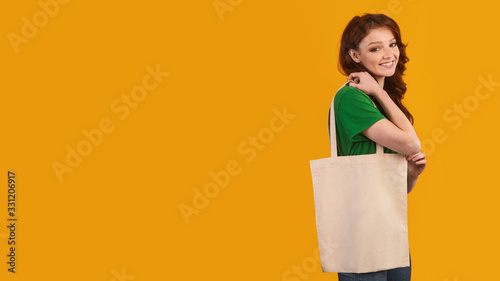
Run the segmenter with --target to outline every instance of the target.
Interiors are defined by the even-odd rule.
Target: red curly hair
[[[400,28],[397,23],[389,17],[383,14],[365,14],[362,16],[355,16],[348,24],[344,30],[341,39],[341,43],[339,55],[338,68],[341,73],[347,76],[354,72],[361,72],[365,71],[369,72],[364,66],[353,61],[349,53],[349,49],[359,50],[359,45],[372,28],[386,27],[391,30],[397,42],[400,54],[394,75],[390,77],[386,77],[383,88],[412,124],[413,124],[413,117],[405,106],[403,105],[402,100],[407,89],[406,84],[403,80],[403,76],[406,69],[405,65],[409,60],[406,54],[406,48],[407,44],[402,44]]]

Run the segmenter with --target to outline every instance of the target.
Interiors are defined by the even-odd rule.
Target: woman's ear
[[[359,52],[353,49],[349,49],[349,54],[353,61],[357,62],[355,63],[360,63],[361,61],[359,57]]]

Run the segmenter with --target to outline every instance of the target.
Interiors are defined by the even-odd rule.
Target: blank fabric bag
[[[323,272],[364,273],[409,266],[409,254],[407,216],[407,161],[403,155],[384,153],[382,145],[376,144],[376,154],[345,156],[337,156],[336,128],[333,99],[330,108],[330,135],[331,157],[310,161],[313,185],[316,222],[321,262]]]

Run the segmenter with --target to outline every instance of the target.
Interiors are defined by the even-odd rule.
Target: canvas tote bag
[[[348,156],[337,156],[336,128],[333,99],[330,108],[330,135],[331,157],[310,161],[313,185],[316,223],[322,269],[325,272],[364,273],[409,266],[409,254],[407,216],[407,161],[402,154],[384,154],[382,145],[376,144],[376,154]]]

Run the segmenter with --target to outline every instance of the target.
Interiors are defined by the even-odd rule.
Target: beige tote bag
[[[376,154],[348,156],[337,156],[336,131],[334,104],[333,99],[330,108],[330,135],[331,157],[314,160],[310,160],[314,194],[315,212],[321,264],[323,272],[364,273],[409,266],[409,254],[407,216],[407,161],[402,154],[384,154],[382,145],[376,144]]]

